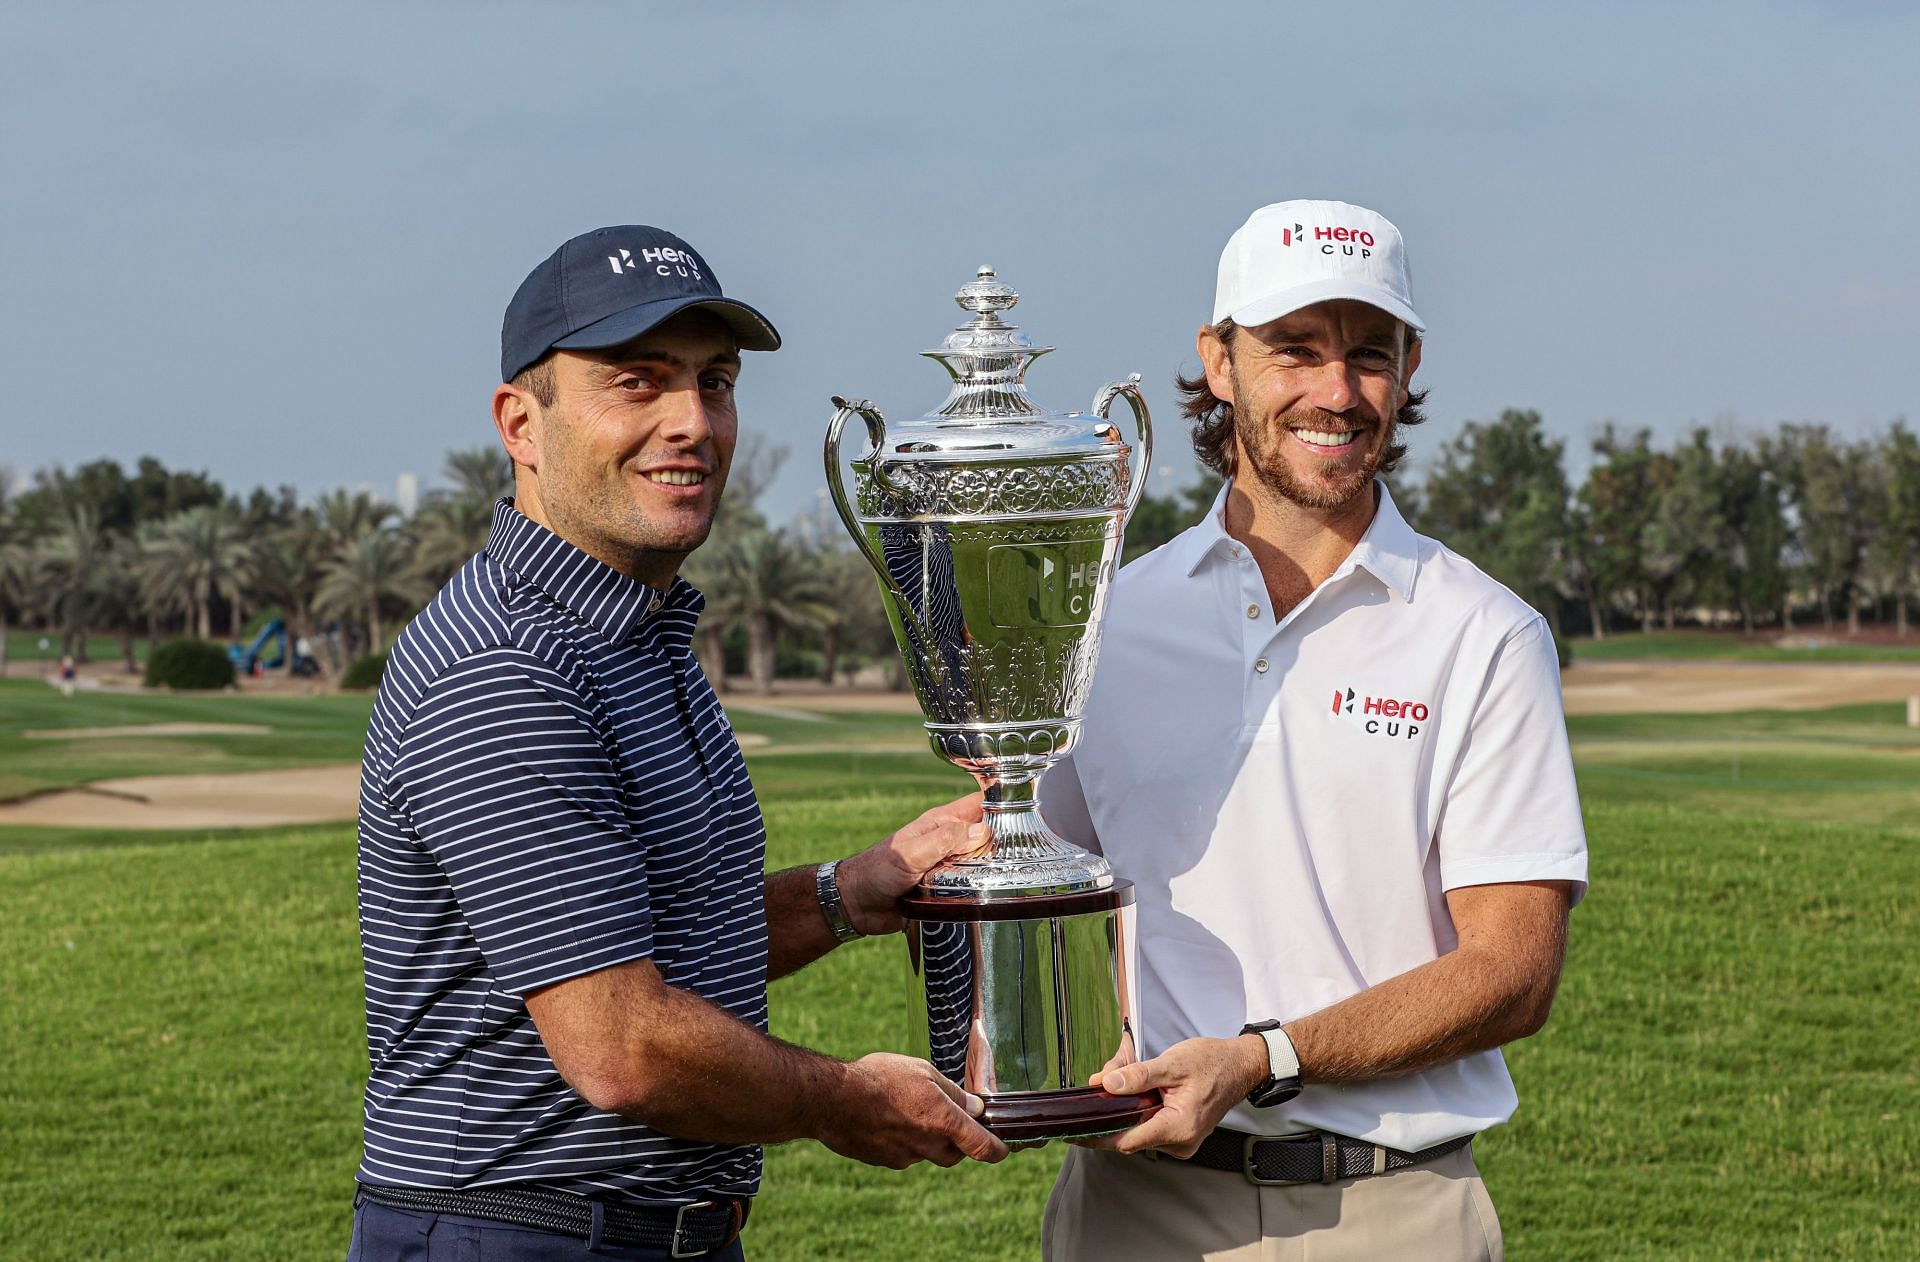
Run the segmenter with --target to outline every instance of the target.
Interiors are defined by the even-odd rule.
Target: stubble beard
[[[1236,417],[1236,430],[1245,455],[1246,472],[1270,492],[1300,507],[1323,511],[1344,508],[1369,489],[1393,441],[1396,422],[1390,418],[1383,424],[1366,417],[1345,416],[1312,407],[1291,410],[1255,423]],[[1369,450],[1360,464],[1344,474],[1339,472],[1339,459],[1321,460],[1312,485],[1297,479],[1283,449],[1293,428],[1343,431],[1357,420],[1363,423]]]
[[[542,478],[541,496],[549,519],[564,538],[625,573],[652,562],[664,562],[674,569],[709,537],[725,482],[714,484],[709,513],[701,523],[671,523],[650,517],[634,500],[626,479],[631,476],[623,464],[609,481],[600,462],[576,443],[571,418],[555,409],[549,411],[546,460],[555,477],[550,485]]]

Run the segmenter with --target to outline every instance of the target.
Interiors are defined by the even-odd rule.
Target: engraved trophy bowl
[[[975,775],[983,786],[990,841],[978,853],[937,867],[903,903],[911,957],[925,988],[927,1013],[915,1026],[915,1044],[944,1074],[987,1100],[986,1126],[1006,1140],[1111,1134],[1152,1114],[1157,1096],[1112,1097],[1087,1084],[1102,1068],[1134,1060],[1134,903],[1132,883],[1116,879],[1105,860],[1055,835],[1037,811],[1036,783],[1075,744],[1098,654],[1101,620],[1119,555],[1123,524],[1140,497],[1151,453],[1151,425],[1136,374],[1099,390],[1088,413],[1053,413],[1029,397],[1023,378],[1032,361],[1048,351],[1002,317],[1020,296],[985,266],[955,297],[972,317],[926,354],[947,369],[952,388],[938,410],[911,421],[889,422],[868,401],[837,398],[825,440],[826,481],[840,516],[877,575],[895,636],[936,754]],[[844,481],[843,428],[855,416],[864,424],[871,448],[855,459],[852,494]],[[1137,455],[1106,414],[1116,398],[1126,398],[1137,424]]]

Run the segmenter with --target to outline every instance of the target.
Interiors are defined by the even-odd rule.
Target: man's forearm
[[[595,1106],[619,1113],[676,1137],[720,1143],[776,1143],[821,1132],[819,1111],[830,1106],[846,1067],[843,1063],[768,1036],[697,995],[663,984],[644,985],[642,979],[609,977],[612,993],[601,997],[636,1017],[626,1024],[631,1036],[595,1047],[562,1067],[570,1084]]]
[[[1485,887],[1466,898],[1500,897],[1506,904],[1497,918],[1480,917],[1490,931],[1466,936],[1454,951],[1285,1026],[1300,1061],[1303,1080],[1308,1083],[1353,1083],[1407,1075],[1530,1035],[1544,1023],[1556,988],[1564,952],[1566,920],[1565,898],[1557,890],[1514,886]]]
[[[768,972],[770,981],[793,973],[825,954],[838,944],[826,921],[817,896],[816,883],[817,865],[803,865],[766,876],[764,900],[768,937]]]
[[[771,1144],[801,1137],[815,1137],[834,1151],[871,1163],[901,1167],[922,1159],[950,1165],[966,1156],[995,1161],[1007,1151],[957,1107],[963,1102],[976,1111],[979,1103],[942,1078],[925,1061],[879,1052],[848,1063],[773,1039],[700,996],[667,984],[650,961],[640,960],[580,976],[528,996],[527,1005],[550,1056],[565,1081],[587,1102],[680,1138],[727,1144]]]

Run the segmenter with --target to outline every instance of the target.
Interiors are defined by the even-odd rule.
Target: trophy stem
[[[1057,894],[1103,889],[1113,884],[1112,872],[1105,860],[1060,837],[1047,826],[1037,806],[1038,771],[1009,771],[1003,775],[990,768],[982,771],[985,795],[983,815],[991,836],[986,847],[972,856],[941,866],[923,878],[920,894],[938,898],[986,898]]]

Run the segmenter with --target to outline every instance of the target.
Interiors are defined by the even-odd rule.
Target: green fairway
[[[1581,638],[1570,642],[1575,661],[1694,660],[1714,659],[1807,664],[1861,662],[1920,663],[1920,635],[1903,644],[1852,643],[1816,627],[1794,632],[1757,636],[1697,630],[1641,632],[1616,632],[1605,639]]]
[[[1568,972],[1549,1028],[1509,1052],[1523,1102],[1519,1116],[1475,1145],[1517,1259],[1912,1257],[1920,1240],[1920,1126],[1915,1119],[1920,933],[1920,743],[1893,706],[1810,713],[1586,718],[1573,721],[1593,847],[1594,894],[1575,916]],[[12,1190],[0,1257],[27,1259],[315,1258],[344,1254],[364,1067],[350,826],[204,836],[0,830],[0,990],[11,1015],[0,1036],[0,1175]],[[766,1188],[746,1241],[753,1259],[1030,1259],[1058,1148],[1019,1153],[999,1167],[871,1171],[803,1142],[770,1152]],[[766,807],[776,867],[847,853],[966,784],[928,753],[912,719],[831,714],[818,720],[740,714],[738,726],[774,743],[748,752]],[[775,1031],[841,1055],[901,1046],[915,1002],[900,941],[856,943],[773,989]],[[184,707],[111,722],[240,721],[266,703],[254,698],[132,698]],[[357,748],[360,698],[307,701],[311,740]],[[11,690],[0,694],[0,766],[13,767],[21,728]]]
[[[359,761],[372,694],[340,694],[314,697],[237,694],[177,694],[128,690],[80,692],[69,698],[38,680],[0,679],[0,801],[101,779],[154,774],[213,773]],[[45,733],[144,727],[161,724],[229,725],[248,730],[174,735],[143,733],[50,737]]]

